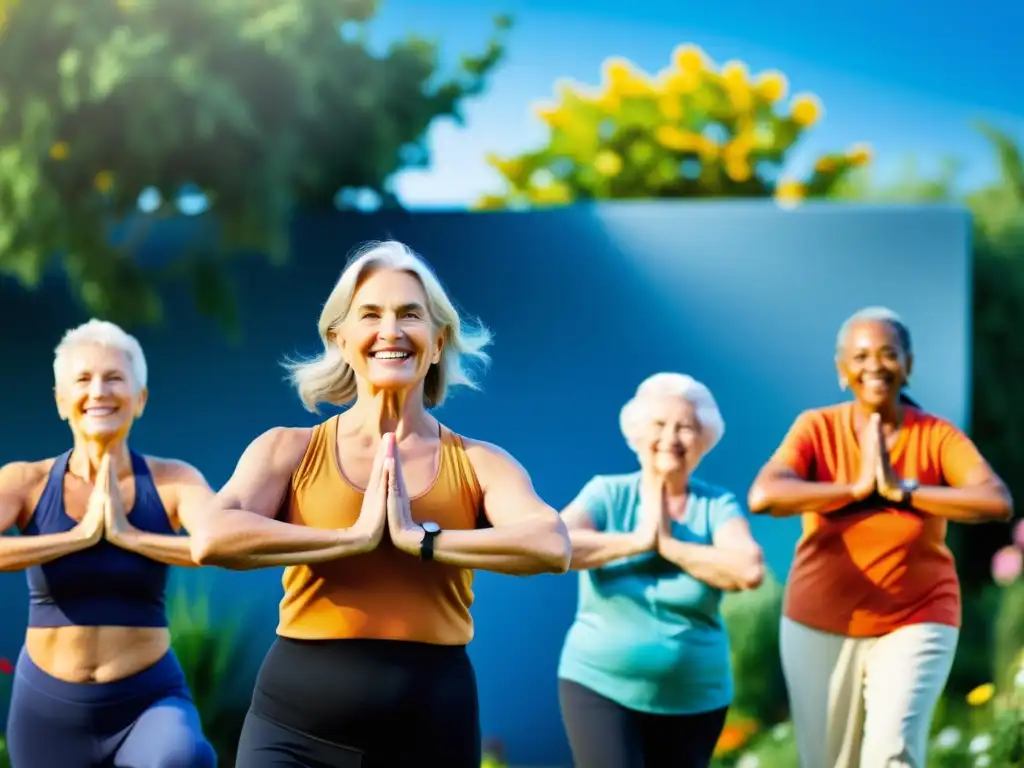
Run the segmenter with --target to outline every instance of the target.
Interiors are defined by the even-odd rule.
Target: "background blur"
[[[481,393],[458,392],[439,415],[456,430],[499,443],[523,461],[546,500],[560,507],[595,473],[628,471],[634,461],[617,433],[617,411],[642,378],[661,369],[692,373],[715,391],[728,424],[726,439],[702,466],[702,475],[743,493],[798,411],[839,399],[831,359],[835,332],[844,317],[866,304],[885,304],[902,313],[916,335],[915,398],[968,430],[1020,498],[1024,415],[1015,384],[1024,349],[1016,331],[1024,317],[1024,92],[1014,86],[1024,55],[1012,42],[1024,13],[1009,6],[954,6],[925,20],[910,5],[863,6],[842,16],[774,5],[690,8],[656,1],[635,9],[604,3],[225,0],[171,5],[133,0],[0,1],[0,351],[3,355],[0,461],[44,457],[65,450],[69,439],[52,406],[51,352],[64,329],[92,315],[110,318],[137,332],[151,362],[151,405],[133,437],[136,449],[191,460],[219,486],[248,442],[270,425],[314,423],[282,381],[281,358],[315,350],[318,311],[353,245],[394,236],[426,255],[461,306],[495,330],[494,362]],[[931,766],[1015,765],[1022,761],[1024,584],[1020,579],[1024,529],[951,528],[966,594],[965,636],[937,721]],[[518,579],[481,574],[477,582],[475,659],[492,762],[534,766],[570,764],[554,696],[556,659],[575,604],[575,577]],[[179,574],[171,603],[175,642],[224,765],[229,765],[256,666],[273,635],[280,572],[233,574],[210,569]],[[795,767],[776,642],[780,593],[798,530],[794,521],[753,521],[777,580],[726,602],[739,693],[718,753],[720,765]],[[0,707],[10,686],[3,661],[18,654],[26,614],[23,576],[0,578]]]

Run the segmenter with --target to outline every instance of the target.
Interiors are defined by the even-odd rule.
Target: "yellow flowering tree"
[[[822,118],[823,108],[817,97],[808,93],[797,94],[787,101],[788,81],[780,71],[766,71],[753,76],[742,62],[730,61],[718,68],[699,47],[683,44],[674,51],[670,66],[655,75],[643,72],[626,59],[612,58],[605,61],[602,86],[593,88],[565,80],[556,84],[556,100],[538,105],[535,112],[548,128],[549,140],[545,147],[513,157],[488,156],[489,163],[502,175],[506,189],[479,199],[478,209],[567,204],[579,200],[639,198],[776,197],[785,202],[825,195],[850,169],[869,163],[870,149],[863,145],[822,156],[808,178],[792,179],[781,176],[788,151]]]
[[[0,0],[0,275],[12,275],[29,287],[36,285],[51,263],[57,262],[88,312],[127,324],[157,321],[161,315],[159,283],[165,278],[191,281],[200,310],[232,326],[234,306],[222,266],[225,256],[244,251],[282,258],[287,254],[289,220],[294,209],[330,208],[341,191],[369,191],[385,205],[397,205],[387,185],[394,172],[430,161],[423,137],[435,117],[458,116],[462,101],[480,92],[503,51],[501,36],[509,21],[499,18],[493,39],[446,74],[440,71],[437,45],[415,36],[396,41],[382,54],[367,47],[366,34],[380,0]],[[191,213],[191,221],[176,232],[188,241],[171,263],[147,264],[140,258],[157,222]]]

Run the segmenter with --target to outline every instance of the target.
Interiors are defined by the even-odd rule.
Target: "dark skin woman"
[[[827,768],[858,768],[862,766],[924,766],[930,718],[946,681],[956,648],[961,618],[960,590],[953,558],[945,542],[948,521],[976,523],[1009,519],[1013,502],[1006,487],[967,436],[950,423],[923,410],[904,393],[914,367],[910,332],[896,313],[883,308],[867,308],[849,318],[838,333],[835,362],[841,388],[851,392],[853,401],[806,411],[798,417],[773,457],[763,467],[749,492],[750,511],[780,517],[802,515],[803,531],[788,579],[781,635],[782,653],[802,764]]]

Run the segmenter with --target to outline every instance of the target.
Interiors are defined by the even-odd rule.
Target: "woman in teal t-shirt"
[[[638,473],[594,476],[563,513],[573,544],[572,569],[580,571],[577,615],[563,647],[558,675],[562,713],[576,768],[707,768],[733,695],[728,637],[718,610],[723,591],[756,588],[763,578],[763,559],[735,494],[693,477],[692,471],[724,434],[724,423],[710,390],[689,376],[662,372],[645,380],[620,414],[622,433],[640,461]]]

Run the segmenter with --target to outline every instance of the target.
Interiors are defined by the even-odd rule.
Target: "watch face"
[[[904,479],[901,484],[903,490],[907,492],[912,492],[919,487],[919,481],[916,479]]]
[[[421,524],[421,526],[426,534],[436,534],[440,532],[440,527],[437,523],[433,522],[425,522]]]

